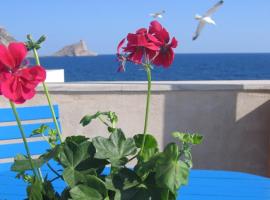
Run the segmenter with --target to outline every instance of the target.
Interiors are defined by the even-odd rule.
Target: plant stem
[[[29,160],[30,165],[32,169],[34,175],[37,176],[37,173],[34,166],[33,161],[31,157],[30,151],[28,145],[24,131],[22,126],[21,121],[18,114],[15,104],[11,101],[9,101],[12,109],[13,111],[13,113],[16,119],[17,123],[18,126],[23,140],[25,149]],[[41,179],[41,175],[39,178]]]
[[[142,154],[144,149],[145,142],[147,130],[148,124],[149,113],[150,105],[151,89],[151,68],[150,64],[147,64],[145,68],[147,73],[148,86],[147,95],[146,107],[145,116],[144,129],[143,134],[143,138],[141,150],[140,154]]]
[[[109,127],[110,127],[108,123],[101,117],[99,115],[98,119],[104,124]]]
[[[48,162],[47,165],[51,171],[57,175],[57,177],[61,178],[63,180],[62,174],[61,176],[56,170],[53,169],[53,168]]]
[[[61,143],[63,142],[62,137],[60,130],[59,125],[57,121],[54,109],[52,105],[50,95],[47,87],[44,81],[43,83],[42,83],[45,94],[51,111],[53,119],[56,129],[57,133]],[[33,50],[33,51],[37,66],[38,65],[40,65],[40,62],[39,57],[37,51],[34,47]]]

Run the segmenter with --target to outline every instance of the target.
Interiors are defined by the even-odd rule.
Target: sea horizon
[[[198,80],[270,80],[270,53],[179,53],[175,55],[175,60],[169,70],[162,67],[154,67],[153,72],[153,80],[160,81]],[[142,68],[135,64],[127,63],[125,73],[117,73],[118,64],[116,55],[109,54],[107,55],[72,57],[68,56],[64,57],[57,57],[51,56],[41,57],[41,64],[47,69],[65,69],[65,82],[88,81],[142,81],[146,79],[145,74]],[[34,64],[34,59],[30,57],[30,62]]]
[[[175,53],[175,55],[196,54],[270,54],[270,52],[185,52],[181,53]],[[41,55],[38,57],[88,57],[105,56],[114,56],[117,54],[115,53],[108,54],[104,53],[106,54],[101,53],[101,54],[98,53],[97,55],[89,56],[62,56],[46,55]],[[28,56],[28,58],[32,58],[34,56]]]

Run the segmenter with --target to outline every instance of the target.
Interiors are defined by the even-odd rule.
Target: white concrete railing
[[[172,140],[170,133],[175,130],[191,132],[198,132],[205,136],[204,144],[193,148],[195,168],[232,170],[249,172],[264,175],[268,173],[269,166],[270,138],[270,81],[174,81],[172,82],[153,82],[153,88],[149,126],[149,132],[157,137],[161,147]],[[75,83],[52,83],[48,84],[54,103],[60,105],[60,115],[64,135],[83,134],[91,138],[98,135],[109,136],[104,127],[96,121],[84,128],[78,123],[85,114],[93,114],[98,111],[115,111],[119,117],[118,125],[130,136],[141,133],[143,128],[146,93],[146,82],[80,82]],[[36,97],[22,106],[46,104],[46,99],[42,93],[42,87],[39,87]],[[0,106],[9,107],[8,102],[0,97]]]
[[[46,76],[47,74],[45,82],[50,83],[61,83],[65,82],[64,71],[64,69],[57,69],[53,70],[46,70]]]

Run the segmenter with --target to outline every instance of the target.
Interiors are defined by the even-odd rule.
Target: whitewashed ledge
[[[170,133],[176,130],[186,132],[199,132],[205,137],[204,143],[194,148],[193,155],[195,168],[243,171],[263,175],[270,175],[270,124],[270,80],[256,80],[254,81],[176,81],[154,82],[150,113],[149,128],[150,133],[154,134],[162,147],[172,140]],[[106,111],[110,110],[116,112],[119,117],[118,127],[122,128],[128,136],[132,137],[135,133],[141,133],[143,129],[147,82],[83,82],[67,83],[47,83],[52,97],[52,102],[59,105],[61,123],[64,136],[68,136],[81,133],[90,138],[97,136],[109,137],[106,128],[96,121],[83,128],[79,123],[82,117],[87,114],[93,114],[99,111]],[[46,100],[44,96],[42,87],[38,87],[39,93],[31,100],[21,106],[46,105]],[[0,107],[9,107],[8,103],[4,98],[0,98]]]
[[[212,91],[235,90],[270,90],[270,80],[233,80],[235,81],[227,80],[229,81],[223,80],[225,81],[154,81],[152,85],[152,91]],[[120,81],[122,82],[110,81],[104,82],[96,81],[92,82],[91,81],[87,82],[77,82],[55,83],[48,83],[49,90],[57,92],[84,92],[88,91],[97,92],[107,92],[136,91],[146,91],[147,89],[146,84],[148,83],[145,81]],[[38,86],[38,91],[43,91],[42,87]]]

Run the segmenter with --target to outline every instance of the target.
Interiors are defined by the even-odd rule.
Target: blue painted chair
[[[192,170],[191,172],[188,186],[182,187],[179,193],[178,200],[270,200],[270,179],[254,175],[244,173],[223,171],[205,170]],[[0,190],[0,200],[23,200],[26,196],[26,184],[21,180],[15,179],[15,173],[10,171],[10,167],[12,163],[12,159],[16,154],[25,152],[20,133],[17,126],[11,109],[5,108],[0,110]],[[52,128],[54,128],[51,118],[51,114],[48,106],[40,106],[34,107],[18,108],[18,112],[23,124],[27,137],[29,137],[32,131],[37,128],[42,124],[46,124]],[[32,155],[39,155],[49,148],[48,144],[41,138],[31,138],[29,144]],[[55,183],[55,188],[61,191],[64,187],[63,182]],[[47,173],[50,174],[49,168],[44,167],[42,170],[43,174]],[[58,107],[54,106],[58,120],[59,118]],[[108,167],[104,173],[108,173]],[[8,124],[13,122],[13,125]]]
[[[26,154],[20,132],[17,126],[15,118],[13,114],[12,109],[8,108],[1,108],[0,111],[0,200],[16,200],[25,199],[26,195],[26,184],[21,180],[15,178],[16,174],[10,170],[14,157],[18,154]],[[45,152],[49,148],[49,144],[41,137],[30,137],[32,131],[38,128],[43,124],[44,124],[52,128],[56,128],[52,120],[51,115],[50,108],[47,106],[35,106],[33,107],[23,107],[17,108],[19,116],[22,122],[23,126],[28,142],[31,154],[34,157],[39,155]],[[53,175],[47,167],[43,167],[42,172],[44,175],[48,173],[49,175]],[[59,115],[58,106],[54,106],[55,111],[56,115],[59,125]]]

